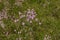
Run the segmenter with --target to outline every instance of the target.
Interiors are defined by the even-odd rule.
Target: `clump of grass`
[[[1,1],[0,4],[0,12],[4,7],[4,5]]]

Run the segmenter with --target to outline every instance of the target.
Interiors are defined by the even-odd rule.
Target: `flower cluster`
[[[33,8],[32,10],[28,9],[27,11],[26,17],[27,15],[27,21],[32,20],[36,17],[36,13]]]
[[[41,25],[41,22],[39,22],[38,21],[39,21],[38,18],[36,18],[37,15],[34,9],[30,9],[32,10],[28,9],[26,13],[26,20],[31,23],[32,23],[32,19],[33,20],[37,22],[39,23],[37,24]]]
[[[24,13],[26,14],[22,14],[20,11],[19,14],[20,19],[25,18],[26,22],[32,23],[34,19],[36,22],[39,21],[38,18],[36,18],[37,15],[34,9],[26,9],[28,10]],[[25,22],[22,22],[22,25],[25,25]],[[39,26],[41,23],[42,22],[39,22]]]

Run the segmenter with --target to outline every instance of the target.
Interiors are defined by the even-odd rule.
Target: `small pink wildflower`
[[[31,17],[31,19],[34,19],[34,17]]]
[[[33,20],[36,16],[36,14],[35,16],[36,12],[34,12],[34,9],[30,10],[29,8],[27,12],[27,17],[30,21],[31,18]]]

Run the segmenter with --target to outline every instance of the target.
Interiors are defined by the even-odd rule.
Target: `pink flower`
[[[35,18],[35,15],[33,15],[31,16]]]
[[[32,15],[31,19],[33,20],[34,18]]]
[[[28,17],[30,20],[32,18],[30,14]]]
[[[29,8],[26,15],[27,19],[27,21],[32,20],[36,17],[36,12],[34,12],[34,9],[30,10]],[[29,22],[32,23],[32,21]]]

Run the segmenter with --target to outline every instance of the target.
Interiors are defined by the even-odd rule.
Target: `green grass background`
[[[5,25],[6,25],[5,29],[4,29],[0,27],[0,40],[16,40],[16,38],[22,37],[22,40],[30,40],[31,39],[31,37],[33,38],[33,40],[43,40],[44,39],[44,35],[48,34],[47,35],[51,35],[52,38],[52,40],[60,40],[60,0],[26,0],[22,3],[22,6],[17,6],[17,5],[14,5],[15,2],[15,0],[8,0],[9,3],[9,6],[4,5],[4,2],[6,2],[6,0],[2,0],[2,2],[0,2],[0,11],[2,11],[2,9],[4,9],[4,7],[7,7],[9,10],[7,10],[8,13],[7,13],[10,16],[14,15],[15,16],[15,18],[18,18],[18,12],[21,11],[22,13],[24,13],[24,11],[25,11],[30,8],[30,9],[34,9],[36,11],[37,14],[37,17],[41,21],[42,25],[39,26],[39,25],[36,25],[36,23],[33,23],[31,26],[30,24],[26,23],[26,27],[24,27],[22,25],[20,25],[21,24],[20,22],[21,20],[17,23],[12,22],[10,18],[1,20],[4,22]],[[5,36],[5,34],[3,32],[7,32],[7,31],[9,32],[9,35],[8,36]],[[19,30],[23,30],[21,34],[17,34],[17,33]],[[33,36],[31,36],[29,35],[29,31],[31,31],[33,33]],[[14,29],[16,29],[17,30],[17,32],[14,32]],[[32,30],[29,30],[31,28]],[[26,30],[27,32],[24,31]],[[23,38],[26,37],[25,39]],[[46,5],[44,6],[44,5]],[[28,35],[27,34],[28,34]],[[27,36],[26,36],[27,35]]]

